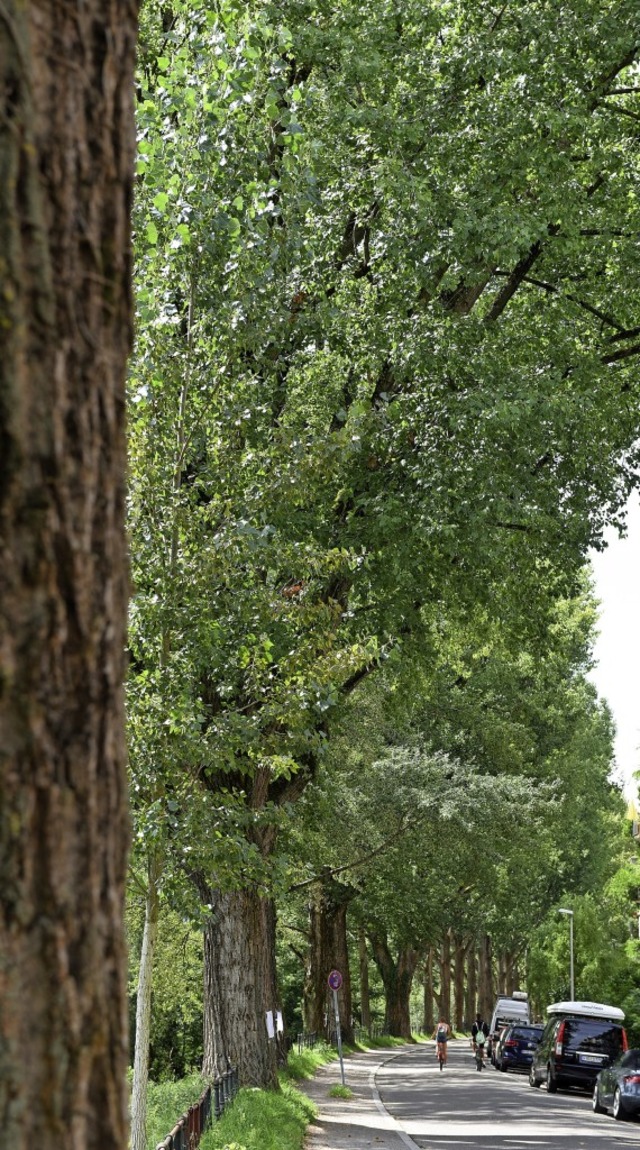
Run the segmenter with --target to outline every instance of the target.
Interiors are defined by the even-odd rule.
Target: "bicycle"
[[[446,1042],[437,1042],[437,1056],[439,1063],[439,1068],[441,1072],[447,1060],[447,1053]]]

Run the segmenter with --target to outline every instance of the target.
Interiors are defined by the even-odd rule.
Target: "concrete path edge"
[[[349,1100],[329,1098],[329,1089],[340,1081],[339,1062],[333,1061],[320,1068],[313,1078],[296,1084],[318,1107],[318,1115],[308,1128],[304,1144],[305,1150],[400,1150],[400,1144],[407,1150],[420,1150],[417,1145],[385,1108],[376,1085],[376,1076],[382,1067],[401,1055],[418,1048],[416,1044],[408,1044],[389,1050],[374,1049],[356,1052],[347,1056],[344,1061],[346,1082],[355,1096]]]

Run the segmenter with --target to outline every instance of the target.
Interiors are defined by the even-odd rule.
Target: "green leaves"
[[[499,14],[464,0],[445,5],[342,4],[317,10],[288,0],[283,4],[176,5],[170,18],[153,2],[143,12],[139,83],[136,221],[138,327],[131,381],[130,527],[135,588],[131,630],[132,764],[145,794],[148,781],[184,771],[196,795],[228,789],[259,804],[284,801],[322,761],[348,694],[392,652],[396,669],[407,666],[411,693],[416,648],[423,653],[420,688],[434,705],[426,726],[432,746],[487,774],[530,772],[543,780],[579,778],[579,758],[587,751],[599,803],[608,743],[607,720],[579,678],[586,626],[563,617],[563,601],[575,594],[586,552],[638,476],[638,396],[632,378],[633,356],[609,363],[611,349],[628,348],[636,322],[637,140],[605,104],[604,92],[625,81],[636,28],[632,4],[618,2],[607,13],[519,0]],[[562,843],[564,873],[577,873],[578,856]],[[596,827],[577,798],[571,816]]]

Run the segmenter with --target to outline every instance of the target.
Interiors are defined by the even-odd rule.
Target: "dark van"
[[[548,1020],[533,1058],[529,1076],[530,1085],[537,1088],[543,1084],[549,1093],[555,1093],[559,1087],[578,1087],[592,1092],[597,1074],[629,1047],[623,1025],[624,1013],[618,1008],[599,1003],[570,1001],[551,1005],[547,1008]]]

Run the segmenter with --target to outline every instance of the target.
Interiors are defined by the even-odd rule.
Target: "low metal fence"
[[[298,1053],[301,1053],[303,1049],[312,1047],[316,1045],[318,1040],[318,1036],[317,1032],[302,1032],[297,1034],[297,1045]]]
[[[199,1144],[202,1134],[210,1126],[212,1121],[219,1119],[225,1109],[235,1097],[239,1087],[237,1069],[231,1069],[207,1087],[200,1099],[183,1114],[169,1134],[157,1145],[156,1150],[194,1150]]]
[[[354,1026],[354,1035],[356,1042],[374,1038],[385,1037],[389,1035],[389,1028],[379,1023],[372,1023],[369,1030],[359,1025]]]

